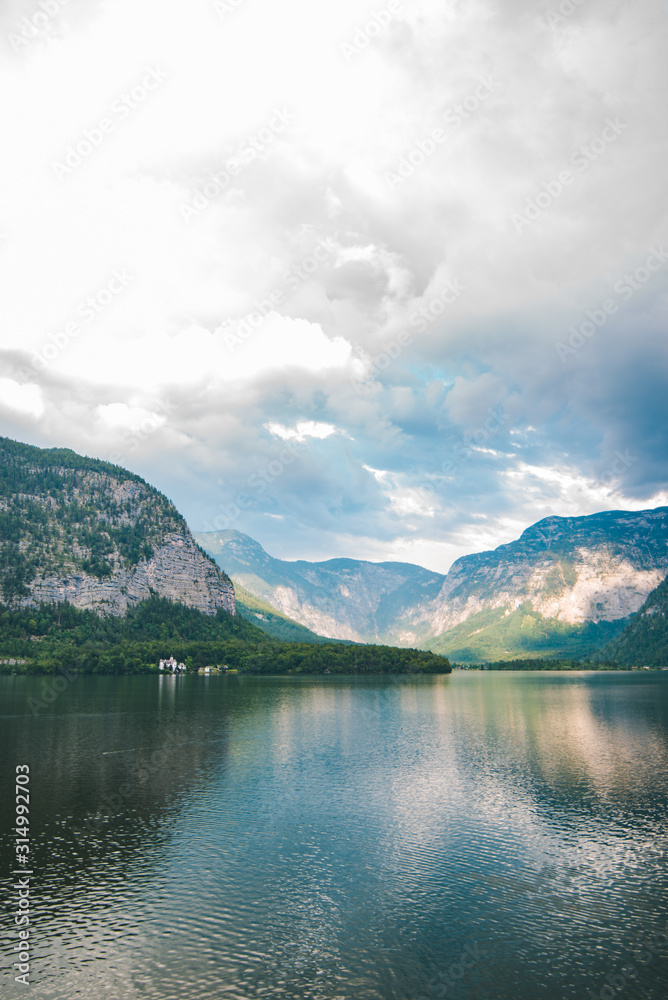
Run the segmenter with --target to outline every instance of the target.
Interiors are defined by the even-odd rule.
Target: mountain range
[[[198,546],[182,516],[164,495],[137,476],[111,463],[83,457],[66,449],[40,449],[0,437],[0,672],[117,674],[158,673],[158,662],[171,654],[191,674],[215,666],[244,673],[298,674],[447,673],[452,669],[446,658],[427,651],[329,641],[312,633],[247,595],[249,621],[237,614],[234,587],[226,573]],[[32,705],[35,714],[45,705]]]
[[[150,602],[151,614],[165,617],[160,599],[221,621],[238,621],[234,634],[300,644],[355,643],[425,649],[468,663],[531,657],[565,657],[577,659],[604,655],[630,665],[640,657],[651,665],[665,665],[668,617],[668,506],[644,511],[608,511],[584,517],[548,517],[527,528],[518,539],[492,550],[461,557],[445,575],[406,562],[373,562],[342,558],[319,562],[280,560],[269,555],[257,541],[237,531],[193,533],[169,499],[134,473],[109,463],[81,456],[67,449],[41,449],[0,437],[0,603],[10,615],[22,609],[69,605],[83,613],[94,612],[99,618],[122,617]],[[187,628],[195,635],[197,624],[188,620]],[[200,632],[211,631],[203,619]],[[181,622],[176,611],[166,616]]]
[[[668,507],[635,512],[609,511],[583,517],[549,517],[528,528],[519,539],[489,551],[461,557],[445,576],[408,563],[374,563],[349,559],[334,559],[323,562],[285,561],[270,557],[257,541],[235,530],[194,534],[197,540],[240,586],[282,614],[319,634],[361,642],[378,642],[426,648],[469,663],[523,656],[590,656],[621,633],[651,593],[668,575]]]
[[[410,614],[417,601],[434,599],[443,585],[444,576],[413,564],[396,562],[374,563],[342,558],[316,563],[305,561],[284,561],[269,556],[259,543],[241,532],[229,530],[193,535],[199,543],[234,580],[236,585],[262,600],[282,614],[320,635],[359,642],[376,642],[381,635],[392,644],[411,645],[401,641],[402,629],[396,626],[397,619]]]

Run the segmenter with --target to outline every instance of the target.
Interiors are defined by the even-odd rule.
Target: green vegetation
[[[262,631],[240,617],[231,616],[221,609],[213,617],[180,604],[155,597],[132,608],[124,618],[112,616],[104,617],[63,604],[16,610],[0,605],[0,658],[27,659],[27,664],[0,664],[0,671],[7,673],[53,673],[58,671],[75,670],[85,673],[124,674],[157,672],[159,659],[172,654],[194,671],[206,665],[223,664],[243,672],[272,674],[289,673],[449,673],[451,668],[448,660],[429,652],[389,647],[334,643],[323,644],[282,642],[270,639]]]
[[[641,609],[632,617],[623,633],[601,650],[601,656],[612,657],[625,665],[659,667],[668,666],[668,577],[650,594]]]
[[[622,631],[628,620],[595,623],[591,622],[578,626],[552,619],[546,619],[534,610],[531,602],[527,602],[508,614],[501,608],[488,609],[471,616],[464,622],[428,642],[430,650],[447,656],[454,661],[480,664],[518,657],[576,659],[593,655],[601,646]]]
[[[524,670],[531,671],[568,671],[625,669],[615,662],[567,659],[531,658],[521,658],[523,659],[503,660],[480,664],[453,664],[453,669],[505,670],[512,671]]]

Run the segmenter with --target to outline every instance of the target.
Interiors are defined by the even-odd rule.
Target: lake
[[[459,672],[439,677],[81,677],[71,682],[19,677],[0,677],[3,940],[0,993],[3,998],[179,998],[349,1000],[566,1000],[583,997],[664,1000],[668,991],[668,673],[523,673]],[[29,987],[14,981],[18,902],[15,832],[15,767],[30,767]]]

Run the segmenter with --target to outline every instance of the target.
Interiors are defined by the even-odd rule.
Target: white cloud
[[[48,367],[51,371],[88,381],[157,390],[160,386],[255,381],[270,373],[293,370],[315,373],[346,369],[351,355],[351,345],[339,336],[330,340],[316,324],[271,313],[256,329],[249,324],[231,324],[214,332],[194,324],[171,336],[157,332],[131,337],[119,330],[114,338],[99,338],[94,327],[83,337],[79,336],[57,353]],[[244,330],[241,336],[235,331]]]
[[[362,468],[371,473],[378,483],[382,483],[386,480],[389,474],[387,470],[379,470],[375,469],[368,465],[363,464]]]
[[[16,411],[21,414],[27,415],[36,419],[42,416],[45,410],[43,395],[39,387],[35,385],[21,385],[12,379],[0,378],[0,407]]]
[[[142,431],[154,430],[166,424],[167,418],[164,413],[154,412],[139,406],[129,406],[124,403],[114,403],[97,406],[97,415],[102,424],[111,429],[137,430]]]
[[[293,429],[277,423],[270,422],[264,425],[271,434],[284,440],[294,440],[300,442],[305,442],[308,438],[321,439],[326,439],[337,432],[337,428],[330,424],[313,421],[299,421]]]
[[[583,476],[576,468],[539,466],[518,462],[515,467],[507,469],[503,475],[513,492],[524,498],[525,503],[529,502],[537,520],[541,517],[554,515],[566,517],[579,516],[605,510],[625,509],[640,510],[668,504],[668,492],[663,491],[638,499],[625,495],[621,481],[624,474],[633,463],[633,456],[625,457],[620,451],[619,458],[614,460],[598,479]]]
[[[0,108],[6,155],[0,164],[0,222],[2,398],[7,425],[45,442],[94,453],[134,436],[139,442],[129,459],[169,484],[175,464],[180,470],[187,515],[195,516],[194,492],[215,509],[219,478],[234,497],[255,465],[273,460],[266,450],[281,441],[299,441],[303,455],[266,495],[268,521],[291,512],[335,549],[340,539],[374,538],[383,551],[442,552],[506,538],[511,508],[520,527],[546,513],[585,513],[601,507],[643,505],[665,493],[665,333],[668,269],[659,273],[564,367],[553,345],[607,297],[610,284],[641,263],[661,237],[668,65],[663,57],[668,26],[660,0],[582,5],[564,29],[550,29],[538,8],[499,0],[406,3],[392,23],[349,61],[340,50],[380,5],[360,1],[250,0],[222,20],[208,1],[185,8],[174,0],[116,0],[112,3],[62,6],[48,41],[33,41],[0,67],[0,85],[14,97]],[[289,119],[188,224],[182,214],[235,152],[267,127],[278,107]],[[568,167],[575,177],[519,235],[510,220]],[[630,123],[582,171],[573,165],[573,152],[598,137],[608,117]],[[114,109],[151,70],[166,75],[129,114]],[[102,294],[118,268],[133,280],[86,321],[85,302]],[[426,330],[414,318],[457,279],[466,289],[454,301],[432,310]],[[52,164],[81,141],[81,163],[59,181]],[[628,448],[635,461],[618,477],[604,475]],[[404,160],[410,169],[394,188],[386,178]],[[6,10],[0,16],[7,33],[23,15]],[[334,248],[311,268],[310,255],[324,243]],[[438,469],[454,455],[455,473],[437,480]],[[50,364],[32,369],[31,358],[47,350]],[[424,497],[417,484],[433,481],[437,494]],[[431,150],[429,137],[437,127],[445,137]],[[524,463],[506,449],[509,432]],[[327,463],[317,443],[327,437]],[[101,118],[113,126],[101,138]]]

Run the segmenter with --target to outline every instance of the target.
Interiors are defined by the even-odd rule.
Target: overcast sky
[[[400,559],[445,572],[455,557],[509,541],[540,517],[667,504],[668,402],[666,163],[668,12],[665,0],[391,0],[219,0],[4,0],[0,12],[2,107],[0,202],[0,434],[45,447],[63,446],[129,467],[168,494],[196,531],[232,527],[248,533],[279,557]]]

